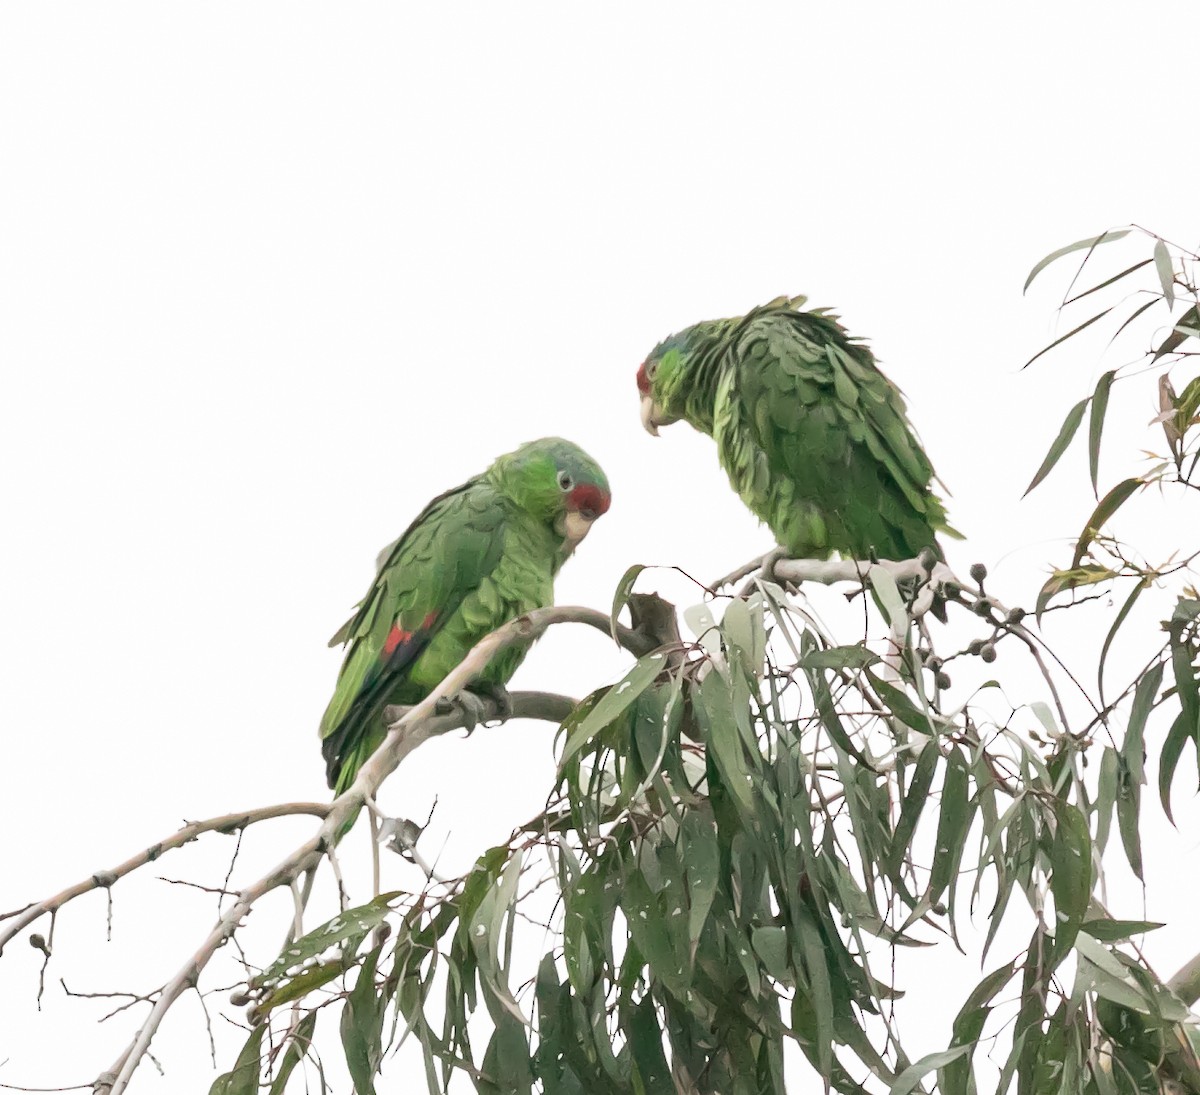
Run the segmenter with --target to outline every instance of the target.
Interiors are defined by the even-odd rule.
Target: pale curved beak
[[[650,394],[642,394],[640,411],[642,424],[646,431],[653,436],[658,436],[658,427],[660,421],[656,413],[659,409]]]
[[[568,553],[572,551],[586,537],[592,526],[595,516],[588,516],[577,510],[569,510],[556,521],[556,529],[566,542],[565,547]]]

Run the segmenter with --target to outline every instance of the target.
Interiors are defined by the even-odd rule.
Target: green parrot
[[[339,794],[351,786],[360,767],[385,738],[384,706],[418,703],[463,659],[477,641],[512,618],[553,602],[553,581],[558,569],[610,505],[610,488],[601,467],[578,447],[561,438],[542,438],[498,458],[485,472],[432,500],[402,536],[379,555],[376,578],[356,612],[329,643],[349,643],[335,690],[319,728],[329,784]],[[499,654],[469,690],[495,698],[504,696],[504,686],[524,656],[524,649],[511,648]]]
[[[781,546],[795,558],[826,558],[834,551],[851,558],[908,559],[927,547],[942,555],[935,534],[959,535],[947,526],[944,505],[930,488],[935,474],[911,427],[900,392],[879,369],[867,346],[849,336],[835,316],[824,309],[802,310],[805,297],[780,297],[739,317],[696,324],[658,344],[637,371],[643,425],[656,436],[659,427],[682,419],[715,439],[720,462],[741,499],[772,530]]]

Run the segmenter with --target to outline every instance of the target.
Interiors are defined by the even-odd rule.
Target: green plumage
[[[682,419],[715,439],[721,463],[737,493],[794,557],[825,558],[834,551],[851,558],[911,559],[927,546],[939,551],[936,533],[956,534],[947,526],[944,505],[932,491],[933,469],[912,430],[900,391],[883,375],[866,345],[849,337],[834,315],[823,309],[802,311],[803,298],[778,298],[742,317],[695,324],[657,346],[638,373],[647,428]]]
[[[384,706],[419,702],[460,662],[479,639],[516,616],[553,602],[553,578],[594,519],[609,507],[609,487],[600,467],[576,446],[559,438],[544,438],[499,458],[485,473],[433,500],[400,538],[380,554],[376,578],[355,614],[330,642],[349,644],[334,694],[321,721],[320,733],[330,786],[339,794],[351,785],[360,767],[385,738]],[[482,676],[481,687],[505,685],[526,652],[511,648],[495,657]]]

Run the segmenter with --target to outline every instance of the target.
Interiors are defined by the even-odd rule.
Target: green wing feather
[[[796,555],[823,556],[835,551],[854,557],[910,558],[927,546],[937,550],[936,533],[949,530],[943,505],[931,489],[934,472],[910,425],[901,392],[882,374],[866,346],[851,339],[833,316],[823,310],[798,311],[795,302],[782,298],[745,316],[726,337],[724,381],[717,388],[713,430],[724,466],[743,499],[773,530],[783,546]]]
[[[381,710],[388,704],[418,702],[462,659],[476,640],[504,619],[495,619],[508,608],[497,601],[489,578],[501,563],[510,508],[492,486],[478,478],[433,500],[400,538],[380,555],[376,578],[355,614],[330,641],[349,643],[335,691],[321,722],[320,732],[330,785],[340,792],[352,782],[357,770],[385,736]],[[392,632],[407,633],[403,641]]]

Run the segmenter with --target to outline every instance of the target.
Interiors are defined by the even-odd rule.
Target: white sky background
[[[615,503],[560,578],[558,600],[604,607],[629,563],[675,563],[709,581],[770,544],[728,488],[709,441],[678,426],[655,443],[639,425],[633,371],[659,338],[698,319],[733,314],[785,292],[835,306],[901,386],[969,544],[952,549],[952,563],[989,562],[1004,600],[1031,605],[1049,559],[1061,560],[1091,506],[1080,451],[1032,499],[1018,500],[1069,405],[1132,350],[1101,362],[1089,346],[1018,369],[1050,336],[1066,266],[1023,301],[1027,269],[1052,248],[1128,220],[1194,242],[1197,149],[1177,43],[1194,42],[1200,18],[1194,4],[1014,4],[987,18],[962,5],[467,5],[156,4],[11,4],[0,11],[0,431],[5,531],[0,540],[4,843],[0,909],[13,908],[116,862],[188,820],[268,803],[327,796],[315,728],[341,662],[324,644],[366,588],[374,556],[431,498],[528,438],[556,432],[579,442],[607,468]],[[175,972],[212,924],[215,898],[147,879],[115,889],[114,944],[105,947],[103,897],[91,894],[61,914],[42,1014],[33,1012],[39,956],[18,940],[0,965],[0,1082],[27,1085],[87,1084],[119,1054],[140,1010],[94,1027],[92,1004],[61,999],[60,976],[76,991],[149,991]],[[420,818],[440,796],[429,845],[456,871],[538,809],[552,781],[551,726],[523,724],[427,745],[387,785],[384,806]],[[1163,830],[1150,844],[1149,914],[1175,922],[1147,943],[1165,975],[1194,950],[1195,836]],[[543,640],[513,683],[580,694],[613,678],[627,662],[599,635],[575,628]],[[156,1048],[167,1077],[143,1064],[135,1091],[204,1093],[214,1075],[195,998],[180,1001]],[[1130,386],[1125,430],[1101,472],[1109,485],[1131,473],[1152,408],[1147,389]],[[249,881],[309,832],[303,821],[250,832],[233,883]],[[214,836],[150,871],[220,885],[232,843]],[[923,1019],[916,1050],[944,1048],[953,1012],[979,974],[976,961]],[[1184,537],[1178,510],[1148,508],[1164,541]],[[253,914],[268,950],[287,899]],[[219,1061],[227,1068],[242,1035],[218,1019]],[[1141,915],[1141,893],[1127,886],[1118,912]],[[406,1055],[386,1075],[416,1082]],[[1187,800],[1188,756],[1176,792]]]

